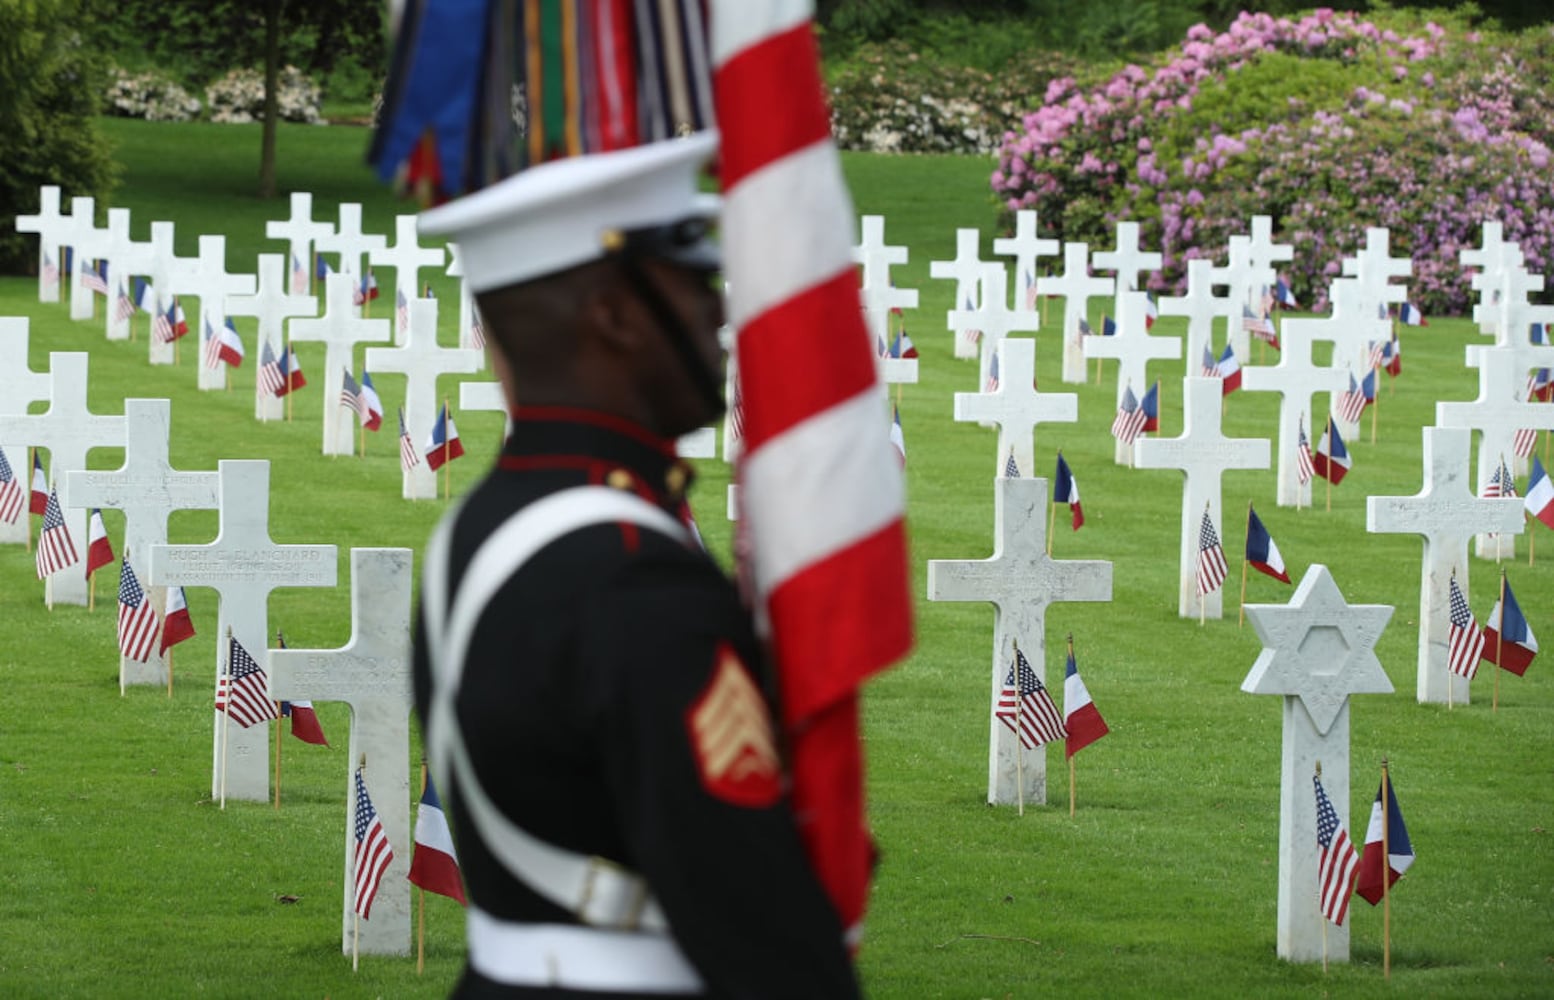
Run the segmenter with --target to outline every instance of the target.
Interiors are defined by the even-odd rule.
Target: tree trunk
[[[265,68],[265,91],[258,195],[262,198],[272,198],[277,194],[276,173],[276,144],[278,111],[279,39],[283,0],[264,0],[265,34],[264,62]]]

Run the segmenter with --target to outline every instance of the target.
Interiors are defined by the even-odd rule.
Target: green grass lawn
[[[1466,707],[1419,706],[1414,700],[1420,542],[1364,532],[1365,496],[1419,490],[1421,438],[1437,399],[1471,399],[1477,378],[1462,366],[1463,345],[1481,340],[1464,320],[1405,330],[1404,373],[1383,396],[1378,441],[1353,444],[1354,467],[1326,511],[1274,507],[1272,469],[1226,475],[1223,508],[1236,513],[1253,500],[1295,575],[1323,561],[1349,600],[1397,607],[1377,651],[1398,693],[1354,700],[1351,833],[1361,841],[1382,755],[1388,756],[1418,860],[1393,897],[1393,982],[1382,980],[1382,912],[1355,902],[1350,966],[1291,966],[1274,957],[1280,704],[1238,690],[1261,646],[1234,616],[1244,524],[1227,515],[1223,538],[1232,567],[1227,619],[1202,626],[1175,615],[1180,474],[1122,469],[1111,462],[1112,385],[1061,386],[1057,352],[1038,334],[1040,385],[1078,391],[1080,422],[1038,429],[1038,471],[1046,476],[1060,446],[1082,486],[1088,525],[1057,535],[1055,555],[1113,562],[1114,601],[1051,608],[1046,677],[1061,690],[1062,635],[1072,631],[1090,691],[1114,732],[1077,757],[1079,808],[992,809],[985,804],[991,608],[923,602],[926,560],[990,555],[995,436],[951,419],[953,394],[978,388],[973,365],[950,358],[951,285],[928,279],[928,261],[952,257],[956,227],[993,228],[984,160],[844,156],[860,211],[888,215],[887,238],[912,250],[895,283],[922,291],[907,325],[922,353],[922,381],[902,394],[919,641],[911,658],[868,688],[867,725],[872,813],[882,855],[860,972],[873,997],[1182,996],[1549,996],[1554,990],[1554,680],[1541,658],[1523,679],[1505,675],[1492,713],[1488,665]],[[345,706],[319,705],[331,749],[285,741],[284,808],[237,803],[220,812],[208,799],[215,592],[189,591],[199,637],[177,648],[175,697],[148,688],[117,694],[112,597],[117,568],[104,571],[98,610],[45,608],[29,554],[1,548],[0,745],[0,996],[436,996],[447,992],[462,962],[462,913],[451,900],[428,898],[427,973],[417,977],[414,959],[364,958],[359,974],[339,952]],[[64,305],[39,305],[32,279],[0,278],[0,314],[31,318],[31,366],[45,369],[50,350],[90,351],[92,409],[117,414],[128,396],[171,398],[173,465],[208,470],[224,457],[272,460],[271,528],[275,541],[339,545],[340,588],[276,591],[268,615],[296,647],[337,647],[349,639],[349,547],[421,546],[445,504],[401,501],[393,434],[376,434],[365,459],[319,456],[321,405],[316,387],[301,391],[291,423],[254,422],[250,364],[231,393],[196,391],[191,350],[174,369],[146,365],[143,317],[135,343],[107,343],[100,322],[69,322]],[[157,125],[105,121],[125,170],[114,204],[132,208],[137,239],[155,218],[176,220],[178,252],[193,254],[200,233],[227,233],[230,266],[252,269],[253,254],[284,249],[263,239],[263,221],[288,214],[287,202],[254,199],[258,126]],[[398,204],[362,166],[363,130],[283,126],[279,135],[282,189],[314,191],[317,214],[360,200],[370,229],[390,233]],[[1540,562],[1510,564],[1513,584],[1535,632],[1554,637],[1554,539],[1539,535]],[[470,487],[501,437],[497,414],[466,413],[458,421],[471,457],[452,464],[454,492]],[[704,462],[695,508],[713,551],[729,551],[722,462]],[[1252,437],[1273,427],[1276,396],[1240,393],[1229,399],[1226,433]],[[186,511],[171,520],[172,541],[210,541],[216,514]],[[1165,379],[1164,435],[1181,432],[1176,363],[1151,370]],[[1481,620],[1494,600],[1494,565],[1475,560],[1470,599]],[[1060,749],[1048,753],[1051,800],[1066,804],[1069,784]],[[1282,603],[1292,590],[1254,572],[1247,599]],[[401,381],[385,375],[377,386],[390,409],[401,399]],[[304,371],[319,371],[323,350],[301,344]],[[122,454],[100,450],[91,465],[116,469]],[[123,517],[104,512],[117,546]],[[453,285],[433,281],[451,311]]]

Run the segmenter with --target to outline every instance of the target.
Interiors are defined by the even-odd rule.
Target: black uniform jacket
[[[651,530],[613,523],[577,530],[536,553],[495,595],[472,636],[456,710],[463,737],[488,794],[512,821],[536,837],[580,853],[601,855],[645,876],[680,946],[714,996],[812,998],[856,996],[857,989],[838,918],[807,864],[785,796],[785,781],[770,735],[769,686],[747,613],[730,581],[704,551]],[[452,537],[449,585],[454,593],[479,544],[514,512],[551,493],[589,483],[631,490],[680,517],[690,472],[668,443],[623,420],[588,411],[521,407],[496,467],[467,499]],[[443,792],[471,904],[505,921],[574,924],[578,921],[510,875],[480,843],[456,785]],[[467,968],[457,996],[603,996],[497,986]],[[417,629],[414,690],[423,725],[431,692],[426,653]]]

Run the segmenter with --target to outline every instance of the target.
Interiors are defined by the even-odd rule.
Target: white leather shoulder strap
[[[586,485],[551,494],[513,514],[479,546],[461,580],[457,595],[448,592],[452,531],[463,506],[450,512],[435,531],[424,560],[422,598],[426,647],[431,668],[432,690],[426,736],[428,761],[440,786],[451,789],[456,775],[457,789],[483,842],[513,876],[589,925],[662,930],[667,924],[640,877],[605,859],[576,853],[537,839],[513,824],[484,791],[459,729],[455,706],[470,641],[491,597],[536,553],[570,533],[597,524],[628,522],[689,543],[691,538],[681,522],[641,497],[604,487]]]

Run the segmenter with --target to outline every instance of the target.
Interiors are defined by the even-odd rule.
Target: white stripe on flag
[[[710,47],[714,66],[719,66],[741,51],[774,35],[784,33],[810,20],[813,10],[813,0],[768,0],[760,4],[741,5],[740,16],[713,16],[710,20]]]

